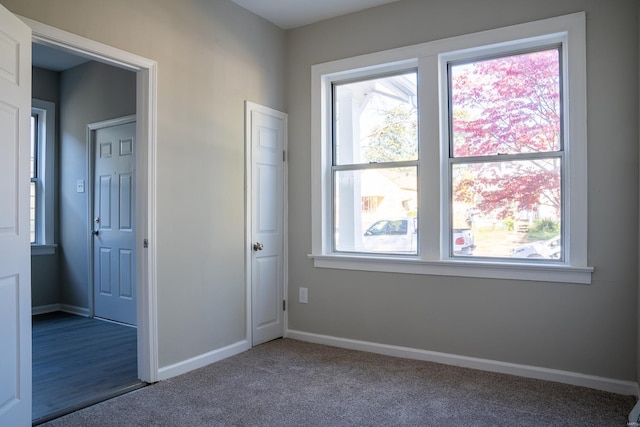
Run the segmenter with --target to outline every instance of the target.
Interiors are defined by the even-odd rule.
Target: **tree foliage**
[[[559,153],[561,149],[561,98],[559,49],[544,50],[463,64],[452,65],[450,73],[452,153],[454,157],[473,159],[467,163],[457,163],[452,170],[453,200],[471,206],[483,213],[503,218],[516,216],[519,211],[536,209],[540,205],[546,205],[559,212],[561,205],[561,176],[559,156],[548,158],[508,159],[509,155],[525,155],[529,153]],[[384,111],[380,125],[375,127],[364,151],[364,158],[371,162],[382,162],[415,159],[418,153],[416,111],[405,103]]]
[[[453,152],[454,157],[477,157],[519,154],[538,152],[558,152],[561,147],[559,61],[559,50],[554,49],[546,51],[529,53],[453,66],[451,70],[451,89]],[[513,215],[516,211],[534,209],[542,203],[560,209],[560,162],[549,159],[521,161],[498,161],[494,159],[467,164],[453,181],[454,200],[468,203],[474,200],[477,208],[484,213],[492,213],[502,218]]]
[[[370,162],[386,162],[418,159],[417,126],[416,110],[407,106],[406,104],[400,104],[384,111],[381,123],[373,129],[372,133],[369,137],[369,143],[364,152],[364,158]]]

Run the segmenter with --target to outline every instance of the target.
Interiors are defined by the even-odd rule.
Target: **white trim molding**
[[[251,348],[250,342],[246,340],[243,340],[222,348],[200,355],[176,363],[159,369],[158,376],[159,381],[165,380],[211,364],[246,351]]]
[[[534,281],[550,281],[561,283],[590,284],[593,271],[593,267],[578,267],[549,263],[545,264],[539,262],[534,264],[492,261],[464,260],[437,260],[433,261],[399,257],[393,258],[381,256],[350,254],[334,254],[332,255],[308,255],[308,257],[314,259],[314,267],[370,271],[421,274],[427,274],[447,276],[519,280]]]
[[[31,244],[31,255],[34,256],[55,255],[57,250],[57,244]]]
[[[89,309],[81,307],[65,304],[55,303],[57,304],[52,304],[32,307],[32,316],[56,312],[63,312],[80,316],[85,317],[89,317]]]
[[[60,304],[60,311],[67,313],[76,315],[84,317],[89,317],[90,313],[89,309],[87,308],[81,307],[65,304]]]
[[[543,380],[590,388],[625,395],[640,396],[640,391],[636,382],[619,380],[567,371],[547,368],[458,355],[399,346],[349,339],[294,330],[287,330],[285,337],[302,341],[348,349],[375,353],[390,356],[431,362],[523,377]]]
[[[54,312],[61,311],[61,304],[52,304],[48,305],[36,306],[32,307],[32,316],[33,316],[50,313]]]
[[[157,65],[156,61],[92,40],[70,33],[25,17],[19,16],[32,30],[32,39],[34,43],[42,44],[93,60],[135,72],[137,76],[136,105],[137,124],[136,129],[138,143],[136,154],[136,211],[137,234],[136,239],[137,256],[136,265],[137,277],[138,375],[141,380],[152,383],[158,381],[158,365],[157,293],[156,198],[157,96]]]

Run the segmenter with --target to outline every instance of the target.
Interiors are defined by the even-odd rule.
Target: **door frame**
[[[136,122],[136,114],[87,124],[87,184],[88,212],[87,216],[88,220],[88,256],[89,264],[88,268],[90,289],[89,290],[89,317],[95,317],[95,255],[94,250],[95,240],[91,232],[95,226],[93,219],[95,216],[95,161],[95,143],[97,131],[103,129],[115,126]],[[134,166],[134,182],[137,186],[137,171]],[[137,213],[137,196],[134,200],[134,208]],[[134,228],[134,233],[138,233],[138,225],[136,221]],[[138,143],[137,135],[135,136],[134,151]],[[137,265],[138,252],[136,248],[135,257]],[[136,304],[138,295],[136,291]],[[136,156],[139,153],[135,151]]]
[[[285,125],[283,147],[285,159],[283,163],[283,277],[283,296],[286,306],[283,317],[283,336],[287,336],[288,324],[289,301],[287,296],[288,292],[288,124],[286,114],[276,110],[245,100],[245,259],[246,313],[246,330],[245,334],[249,347],[253,346],[253,330],[252,279],[252,189],[252,164],[253,160],[252,147],[251,113],[256,110],[272,115],[285,115],[284,119]]]
[[[32,41],[96,61],[131,71],[136,72],[136,136],[138,143],[136,147],[136,245],[137,327],[138,377],[143,381],[151,383],[158,381],[159,360],[158,353],[157,300],[156,194],[157,148],[157,62],[56,28],[22,16],[16,15],[32,29]]]

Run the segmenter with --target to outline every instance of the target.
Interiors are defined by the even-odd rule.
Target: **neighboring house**
[[[408,216],[415,216],[417,207],[417,195],[415,185],[415,178],[412,182],[404,183],[402,178],[385,176],[385,174],[376,170],[370,170],[362,173],[362,224],[361,228],[363,231],[371,225],[376,219],[393,217]]]
[[[639,7],[636,0],[566,0],[561,2],[434,0],[405,0],[286,31],[226,0],[208,1],[185,0],[88,2],[84,0],[62,0],[46,5],[37,0],[3,0],[3,5],[13,13],[158,61],[156,210],[157,226],[157,298],[159,370],[174,372],[191,369],[193,361],[229,355],[227,348],[246,339],[245,257],[244,105],[245,99],[289,113],[288,152],[288,336],[377,351],[394,348],[399,354],[451,362],[470,359],[482,367],[605,388],[622,393],[637,393],[640,365],[638,281],[638,165]],[[319,268],[309,259],[319,219],[312,215],[312,163],[311,70],[317,64],[534,21],[586,11],[588,176],[584,218],[589,266],[595,267],[589,284],[541,282],[509,277],[469,277],[465,274],[423,274],[385,273]],[[376,173],[363,189],[361,203],[370,211],[398,214],[415,211],[415,188],[396,184]],[[430,128],[439,128],[437,107],[425,105]],[[298,304],[298,287],[308,288],[308,304]],[[428,208],[439,209],[439,194],[428,194],[435,202]],[[71,213],[84,221],[87,209]],[[73,178],[70,198],[78,198]],[[420,153],[430,165],[429,153]],[[424,75],[420,78],[437,79],[437,75]],[[440,239],[435,231],[428,238]],[[362,228],[370,220],[362,217]]]

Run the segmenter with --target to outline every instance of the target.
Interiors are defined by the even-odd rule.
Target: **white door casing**
[[[30,205],[30,127],[31,105],[31,29],[4,7],[0,7],[0,207],[0,426],[31,426],[31,309],[30,238],[29,209]]]
[[[76,54],[114,66],[136,72],[137,125],[136,130],[137,143],[136,158],[136,248],[137,326],[138,376],[141,380],[152,383],[159,380],[157,313],[156,177],[157,117],[157,62],[50,26],[25,17],[19,17],[32,29],[32,42],[43,44]]]
[[[287,114],[255,104],[246,102],[247,164],[247,181],[249,185],[247,198],[248,228],[248,280],[250,284],[251,329],[252,345],[256,345],[284,336],[285,316],[285,303],[284,294],[286,282],[286,226],[286,155]]]
[[[93,290],[94,316],[136,326],[136,305],[135,190],[135,170],[136,130],[135,115],[89,125],[89,142],[92,146],[94,171],[93,178],[93,267]]]

